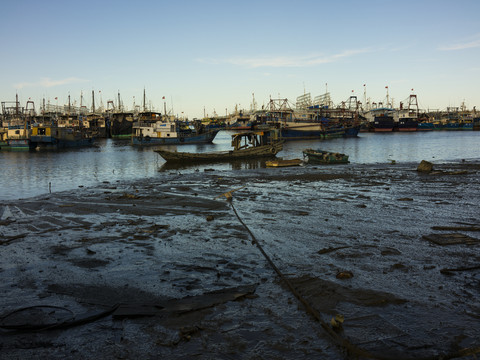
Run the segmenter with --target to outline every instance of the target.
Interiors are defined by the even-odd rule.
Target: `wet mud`
[[[346,165],[329,167],[315,166],[224,171],[211,169],[187,173],[172,168],[144,181],[108,183],[16,201],[3,202],[0,206],[0,333],[0,359],[38,358],[107,359],[153,358],[246,359],[376,358],[380,359],[473,358],[480,350],[480,221],[478,217],[480,163],[436,164],[432,173],[417,173],[415,164]],[[268,259],[281,271],[276,274]]]

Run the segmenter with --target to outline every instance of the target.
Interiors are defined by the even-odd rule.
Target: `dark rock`
[[[433,169],[433,164],[430,162],[424,160],[423,159],[419,165],[418,164],[417,171],[420,172],[425,172],[427,173],[432,171]]]

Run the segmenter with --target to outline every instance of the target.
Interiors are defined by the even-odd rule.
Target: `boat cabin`
[[[271,144],[280,140],[280,132],[276,129],[270,129],[272,130],[258,131],[253,131],[237,133],[232,136],[232,140],[231,145],[234,151],[249,147],[257,147],[265,145]]]
[[[174,138],[178,137],[177,128],[176,124],[172,122],[156,121],[158,122],[151,123],[143,122],[135,123],[133,127],[134,129],[134,136],[137,137],[163,138],[167,138],[169,137]]]

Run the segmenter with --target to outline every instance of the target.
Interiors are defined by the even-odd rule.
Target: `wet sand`
[[[346,165],[330,167],[313,166],[235,171],[206,170],[187,174],[173,170],[143,181],[110,183],[1,204],[0,208],[1,276],[0,295],[0,358],[101,359],[161,358],[236,359],[344,359],[348,348],[352,357],[396,358],[453,357],[476,352],[480,344],[480,259],[478,205],[480,201],[480,164],[464,162],[456,164],[434,164],[434,173],[417,173],[415,164]],[[301,303],[259,250],[257,242],[307,305]],[[231,202],[222,195],[233,190]],[[320,321],[308,311],[310,307],[320,316]],[[337,316],[344,324],[331,320]]]

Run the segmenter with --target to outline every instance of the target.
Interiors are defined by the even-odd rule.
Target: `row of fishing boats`
[[[352,96],[340,105],[334,107],[330,101],[325,101],[329,97],[328,93],[320,96],[324,101],[314,102],[310,100],[305,102],[305,98],[308,94],[298,97],[295,110],[289,105],[287,100],[271,100],[265,110],[249,112],[241,112],[225,120],[228,129],[252,129],[259,119],[272,116],[292,125],[291,130],[299,129],[299,134],[292,131],[287,135],[292,137],[305,135],[304,131],[314,123],[328,119],[355,119],[354,124],[360,124],[360,132],[406,132],[440,130],[480,130],[480,118],[475,109],[469,112],[463,104],[460,108],[447,107],[446,111],[420,111],[416,94],[411,94],[405,102],[401,102],[399,108],[393,108],[388,99],[386,104],[380,103],[367,104],[367,109],[358,101],[356,96]]]
[[[2,124],[0,128],[0,150],[54,149],[92,145],[97,138],[105,137],[104,125],[106,120],[94,113],[87,115],[81,115],[46,113],[37,116],[26,108],[20,108],[18,100],[9,112],[3,105]],[[323,139],[340,137],[357,136],[361,126],[357,113],[352,111],[348,112],[324,114],[316,110],[297,116],[291,110],[284,107],[266,109],[254,113],[255,121],[249,130],[277,129],[281,137],[286,140]],[[130,129],[128,138],[133,146],[151,146],[211,143],[219,131],[225,128],[216,123],[199,120],[181,120],[159,112],[145,111],[136,115]]]
[[[453,129],[480,129],[480,118],[469,118],[461,117],[461,121],[453,115],[446,119],[435,119],[427,117],[420,117],[415,94],[410,96],[408,107],[396,110],[380,107],[367,112],[360,111],[356,99],[350,99],[347,105],[333,107],[327,103],[307,104],[298,103],[294,111],[286,99],[271,99],[267,107],[246,113],[240,113],[231,117],[230,122],[225,119],[182,120],[163,113],[144,110],[136,114],[113,111],[103,114],[95,114],[94,105],[91,113],[71,113],[70,104],[66,112],[59,114],[44,106],[41,115],[36,115],[28,105],[21,109],[17,99],[14,106],[8,107],[2,101],[2,126],[0,126],[0,150],[53,149],[93,145],[96,139],[109,136],[108,128],[113,129],[112,124],[118,124],[114,127],[116,136],[128,138],[133,146],[152,146],[211,143],[221,129],[257,131],[276,129],[283,140],[327,139],[341,137],[356,137],[360,131],[371,131],[378,132]]]

